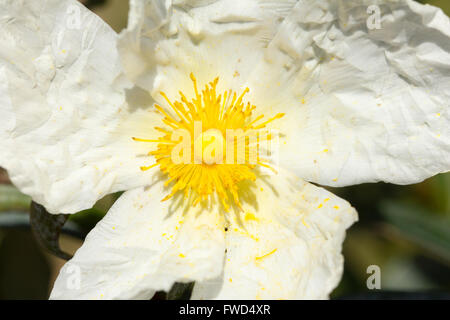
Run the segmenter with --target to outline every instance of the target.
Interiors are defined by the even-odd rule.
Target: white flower
[[[63,268],[53,290],[51,298],[149,298],[158,290],[169,290],[174,282],[196,281],[193,293],[194,299],[327,298],[341,278],[343,262],[341,246],[347,228],[358,218],[355,211],[347,202],[305,181],[334,186],[380,181],[402,184],[415,183],[450,168],[450,21],[440,10],[407,0],[389,1],[288,0],[275,2],[262,0],[185,1],[131,0],[128,28],[119,37],[100,19],[73,0],[24,1],[0,0],[0,166],[7,169],[14,184],[53,213],[73,213],[90,207],[105,194],[128,189],[89,235],[72,260]],[[171,150],[169,141],[174,131],[200,118],[210,127],[260,129],[267,118],[267,127],[279,131],[280,144],[278,174],[262,174],[258,168],[271,165],[259,158],[257,166],[195,163],[182,168],[167,160]],[[375,3],[380,9],[380,29],[368,29],[368,6]],[[229,90],[245,96],[235,104],[222,98],[221,110],[215,97]],[[80,270],[80,286],[68,286],[74,266]],[[200,141],[221,141],[218,132],[202,135]]]

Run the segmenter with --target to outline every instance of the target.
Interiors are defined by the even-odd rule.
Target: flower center
[[[245,89],[241,95],[229,90],[218,95],[216,91],[218,78],[206,85],[204,89],[199,94],[196,79],[191,73],[190,77],[195,91],[195,97],[189,100],[180,92],[180,101],[171,102],[165,93],[161,92],[170,109],[155,105],[156,110],[162,115],[162,127],[154,128],[163,134],[157,139],[152,140],[132,137],[136,141],[157,143],[157,149],[148,153],[155,157],[156,163],[151,166],[140,168],[144,171],[157,166],[169,178],[164,185],[172,184],[171,192],[162,201],[172,198],[178,192],[183,192],[185,198],[191,197],[194,206],[216,194],[228,212],[230,199],[241,209],[241,205],[238,194],[240,182],[246,180],[255,181],[255,167],[260,166],[272,169],[266,160],[261,157],[260,147],[264,142],[268,142],[274,138],[266,129],[266,125],[276,119],[280,118],[285,115],[280,113],[263,122],[264,114],[253,118],[253,111],[257,108],[249,102],[244,103],[243,99],[249,88]]]
[[[216,129],[209,129],[208,131],[201,133],[199,137],[195,139],[194,144],[194,163],[202,163],[210,165],[223,162],[223,150],[225,145],[225,141],[223,137],[222,132]]]

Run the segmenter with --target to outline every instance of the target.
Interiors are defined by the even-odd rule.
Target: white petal
[[[223,217],[214,211],[199,211],[194,209],[180,210],[176,203],[171,201],[160,202],[168,191],[160,181],[147,189],[136,189],[125,193],[110,210],[103,220],[90,232],[83,245],[76,253],[73,259],[63,267],[52,291],[51,299],[133,299],[150,298],[155,291],[160,290],[168,291],[175,282],[201,281],[217,277],[222,270],[225,247]],[[79,289],[68,286],[73,279],[74,268],[80,268],[80,285]]]
[[[278,25],[296,2],[292,0],[274,1],[252,0],[177,1],[174,5],[169,1],[158,0],[152,1],[134,0],[131,4],[129,28],[120,35],[119,49],[125,70],[130,79],[153,94],[155,99],[160,99],[159,91],[164,91],[170,97],[178,96],[178,91],[181,90],[188,95],[193,92],[189,75],[192,71],[202,85],[220,76],[219,88],[244,89],[239,87],[263,56],[264,48],[276,32]]]
[[[372,1],[322,1],[308,0],[299,2],[280,26],[278,34],[268,46],[265,63],[260,65],[247,83],[251,90],[249,99],[268,113],[284,109],[287,114],[281,120],[273,122],[273,127],[279,126],[286,138],[280,143],[280,165],[295,171],[302,178],[322,184],[340,186],[366,182],[384,181],[401,184],[415,183],[438,173],[450,170],[450,20],[438,8],[421,5],[413,1],[376,1],[381,11],[381,29],[368,30],[367,21],[371,15],[366,12]]]
[[[148,152],[148,146],[132,141],[131,136],[146,137],[154,114],[146,113],[144,107],[153,103],[148,93],[140,93],[143,103],[139,99],[139,89],[127,89],[129,85],[121,74],[120,64],[116,47],[116,33],[98,17],[74,0],[24,1],[12,1],[0,0],[0,119],[0,166],[6,168],[14,184],[53,213],[71,213],[91,207],[98,199],[109,193],[143,185],[149,178],[150,172],[143,174],[139,168],[146,161],[142,156]]]
[[[345,201],[325,190],[298,179],[286,171],[257,181],[256,197],[253,204],[244,204],[244,213],[232,220],[226,235],[227,250],[224,273],[215,279],[197,283],[194,288],[192,299],[325,299],[340,281],[343,268],[343,260],[340,249],[345,236],[345,231],[357,218],[356,211]]]

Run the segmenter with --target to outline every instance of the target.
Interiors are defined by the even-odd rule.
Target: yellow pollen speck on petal
[[[327,149],[324,149],[323,152],[326,153],[330,150]]]
[[[301,219],[303,225],[308,228],[309,228],[309,226],[304,219],[303,217],[302,220]]]
[[[232,278],[229,278],[229,282],[231,283],[232,282]]]
[[[179,257],[184,258],[185,258],[185,255],[181,253],[180,252]]]
[[[326,202],[330,200],[330,198],[326,198],[325,200],[324,198],[324,202]]]
[[[245,221],[251,221],[249,220],[258,221],[258,219],[255,215],[251,213],[247,213],[245,216]]]
[[[218,77],[206,84],[203,90],[199,89],[197,80],[191,72],[190,76],[194,91],[193,97],[189,98],[179,90],[180,100],[172,101],[164,92],[160,92],[167,105],[155,105],[155,111],[161,115],[161,125],[153,128],[163,135],[148,138],[132,137],[135,142],[155,143],[157,145],[147,154],[155,158],[155,164],[139,168],[144,172],[157,166],[167,178],[165,186],[171,185],[171,191],[162,201],[168,200],[179,193],[194,206],[201,202],[205,202],[217,195],[220,202],[227,212],[230,207],[230,203],[234,203],[237,208],[242,209],[239,197],[240,181],[256,181],[255,168],[259,166],[274,170],[267,161],[260,157],[258,146],[263,142],[267,142],[273,139],[273,135],[267,133],[267,127],[271,122],[284,117],[282,112],[266,119],[264,114],[254,116],[256,106],[244,101],[245,95],[251,90],[247,87],[239,94],[230,90],[221,93],[217,92]]]
[[[332,207],[337,210],[340,208],[338,207],[340,206],[336,205]]]
[[[323,206],[323,204],[318,204],[320,205],[316,208],[322,208]]]

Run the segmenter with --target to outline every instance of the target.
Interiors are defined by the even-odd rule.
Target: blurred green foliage
[[[29,205],[31,200],[31,198],[19,192],[14,186],[7,184],[0,184],[0,211],[19,210],[28,210]]]
[[[344,245],[345,267],[343,279],[331,297],[344,297],[367,291],[366,282],[368,275],[366,271],[369,265],[378,265],[381,269],[381,286],[383,290],[421,291],[426,290],[442,290],[450,293],[450,173],[436,176],[419,184],[407,186],[398,186],[384,183],[366,184],[343,188],[328,188],[334,193],[349,201],[358,211],[360,219],[349,231]],[[3,180],[0,173],[0,299],[10,298],[14,299],[27,298],[34,299],[47,298],[55,276],[63,262],[44,253],[33,238],[27,226],[29,206],[31,199]],[[118,32],[127,24],[128,0],[83,0]],[[115,194],[106,197],[98,202],[93,208],[71,216],[70,221],[81,234],[86,233],[101,219],[120,194]],[[432,4],[441,8],[450,16],[450,0],[430,0],[419,2]],[[63,241],[71,242],[74,249],[82,243],[66,237]]]
[[[440,7],[446,14],[450,16],[450,1],[446,0],[419,0],[418,2],[422,3],[423,4],[428,4],[433,5],[437,7]]]
[[[438,175],[419,184],[408,186],[399,186],[382,183],[361,185],[344,188],[330,189],[336,194],[348,200],[358,211],[360,219],[349,231],[344,246],[345,268],[343,281],[334,293],[334,297],[344,296],[366,291],[366,281],[369,275],[366,271],[368,266],[373,265],[379,266],[381,270],[381,286],[383,290],[431,290],[450,291],[450,173]]]

